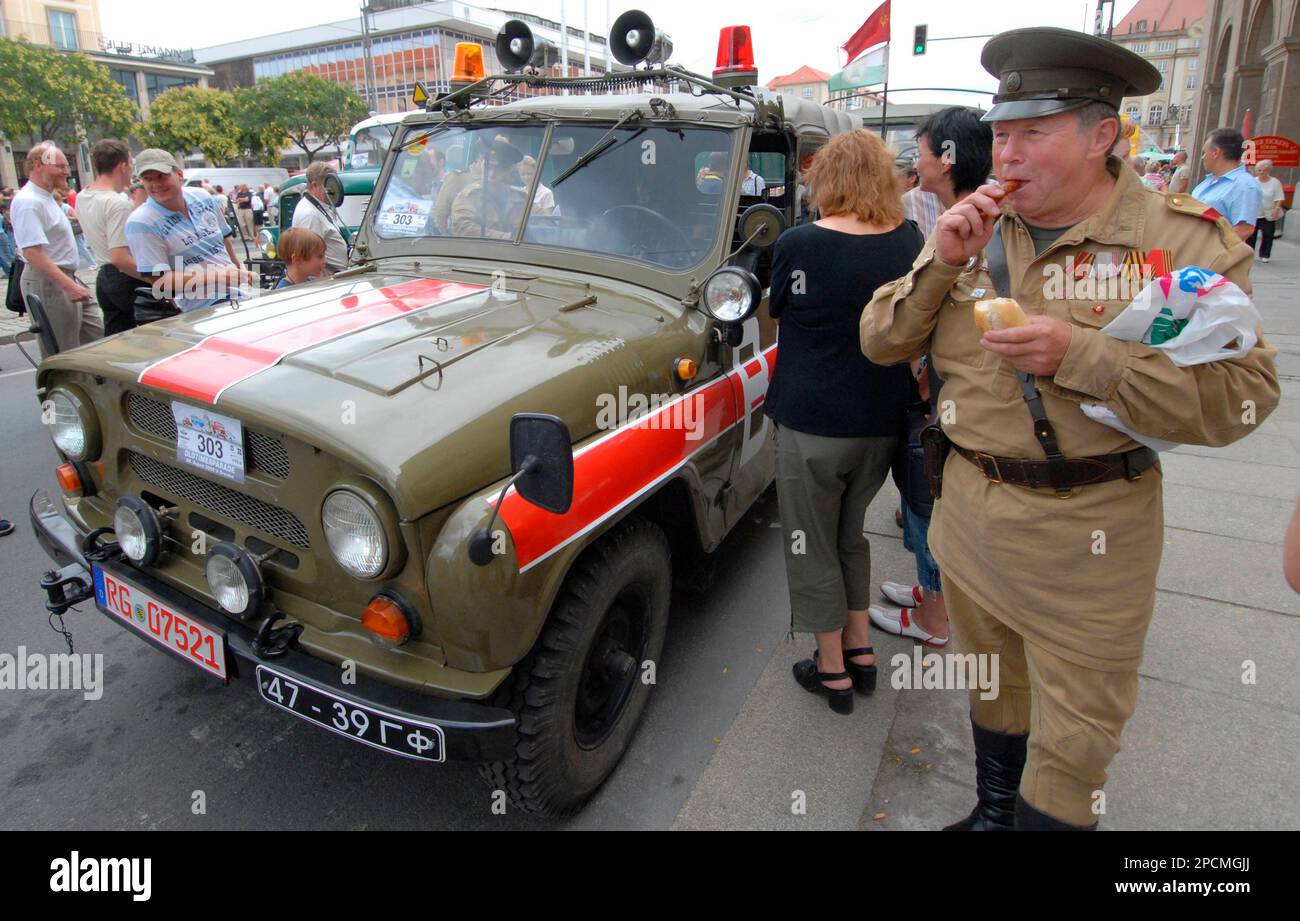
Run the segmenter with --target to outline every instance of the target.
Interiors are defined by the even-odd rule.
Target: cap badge
[[[1006,86],[1007,92],[1015,92],[1019,91],[1022,85],[1022,77],[1019,71],[1013,71],[1007,75],[1006,82]]]

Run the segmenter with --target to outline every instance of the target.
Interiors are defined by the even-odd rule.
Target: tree
[[[237,141],[242,158],[257,160],[269,165],[279,165],[281,149],[289,143],[284,131],[275,124],[262,83],[253,87],[241,88],[234,90],[234,116],[238,132]]]
[[[369,113],[365,102],[348,86],[300,71],[285,74],[259,84],[270,123],[307,153],[309,161],[323,148],[339,145],[348,135],[353,125]]]
[[[155,98],[150,106],[150,114],[141,132],[142,139],[151,146],[184,153],[199,149],[210,163],[228,162],[239,156],[238,129],[235,117],[235,103],[231,93],[220,89],[185,86],[167,90]]]
[[[135,108],[109,70],[82,53],[68,53],[32,44],[25,39],[0,38],[0,134],[17,143],[51,140],[68,149],[88,137],[122,137],[130,132],[135,116]]]

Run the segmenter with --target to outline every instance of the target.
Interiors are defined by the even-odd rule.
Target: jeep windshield
[[[522,126],[494,124],[413,129],[404,134],[402,147],[372,214],[373,232],[382,240],[442,237],[524,243],[615,256],[674,270],[695,266],[712,250],[719,231],[722,199],[731,172],[733,132],[714,128],[647,125],[631,119],[625,125],[555,123],[545,150],[546,124]],[[598,151],[575,169],[579,159],[599,145]]]

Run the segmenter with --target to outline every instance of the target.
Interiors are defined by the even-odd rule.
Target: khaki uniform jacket
[[[1071,342],[1055,376],[1036,380],[1063,454],[1069,458],[1108,454],[1140,447],[1125,434],[1089,419],[1079,408],[1080,402],[1104,403],[1133,431],[1188,444],[1225,445],[1251,433],[1276,406],[1279,396],[1273,350],[1262,339],[1243,359],[1179,368],[1156,348],[1111,338],[1099,330],[1130,303],[1134,290],[1119,298],[1108,283],[1065,285],[1081,254],[1165,250],[1172,269],[1195,265],[1223,274],[1249,293],[1248,270],[1254,256],[1222,219],[1205,218],[1206,206],[1184,195],[1167,196],[1144,188],[1138,176],[1113,157],[1109,165],[1118,182],[1100,211],[1067,231],[1039,257],[1024,225],[1013,212],[1003,218],[1003,235],[1013,294],[1026,313],[1053,316],[1074,325]],[[996,484],[954,451],[949,456],[929,535],[931,549],[943,572],[981,605],[1026,638],[1075,663],[1104,670],[1129,670],[1138,664],[1154,604],[1155,582],[1163,545],[1162,474],[1157,466],[1133,482],[1121,480],[1081,487],[1065,501],[1049,490]],[[895,365],[931,350],[936,372],[945,380],[938,409],[944,430],[956,445],[998,456],[1044,460],[1012,364],[980,346],[972,310],[974,301],[997,296],[983,256],[971,267],[950,267],[936,259],[932,237],[907,275],[877,290],[860,321],[861,346],[872,362]]]
[[[489,194],[485,203],[483,199],[483,184],[476,181],[469,184],[456,198],[451,211],[451,226],[450,235],[470,237],[485,237],[512,241],[518,231],[526,200],[523,192],[507,186],[501,194]]]
[[[451,236],[451,214],[453,206],[460,193],[468,186],[481,178],[481,167],[475,167],[470,169],[452,172],[445,179],[434,204],[433,213],[438,233]]]

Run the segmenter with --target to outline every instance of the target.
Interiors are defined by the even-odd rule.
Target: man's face
[[[156,170],[147,170],[139,177],[149,197],[161,203],[174,200],[181,193],[182,185],[182,174],[178,171],[164,172]]]
[[[487,166],[487,176],[489,184],[494,185],[504,185],[508,180],[511,174],[512,168],[503,164],[492,162]]]
[[[1086,131],[1081,129],[1078,113],[1065,112],[1029,119],[1004,120],[994,123],[993,162],[998,180],[1018,179],[1022,185],[1007,199],[1020,214],[1032,223],[1035,217],[1071,211],[1070,204],[1082,197],[1077,179],[1088,172],[1091,161],[1103,162],[1114,144],[1113,133],[1103,133],[1106,120]]]
[[[1177,167],[1186,162],[1187,158],[1185,154],[1179,151],[1174,157],[1172,161],[1172,166]]]
[[[134,163],[133,158],[129,154],[126,161],[120,164],[112,173],[112,177],[114,188],[119,192],[125,189],[130,185],[134,172]]]
[[[65,155],[62,151],[55,149],[46,153],[41,162],[33,171],[41,183],[51,191],[66,191],[68,187],[69,165]]]
[[[916,168],[920,181],[920,188],[925,191],[936,194],[943,194],[950,191],[948,173],[951,168],[950,164],[945,164],[940,156],[935,155],[931,149],[929,137],[922,136],[918,138],[918,155],[916,163]]]
[[[1221,152],[1207,141],[1203,146],[1202,151],[1202,163],[1204,168],[1208,171],[1213,171],[1215,167],[1218,163]]]

